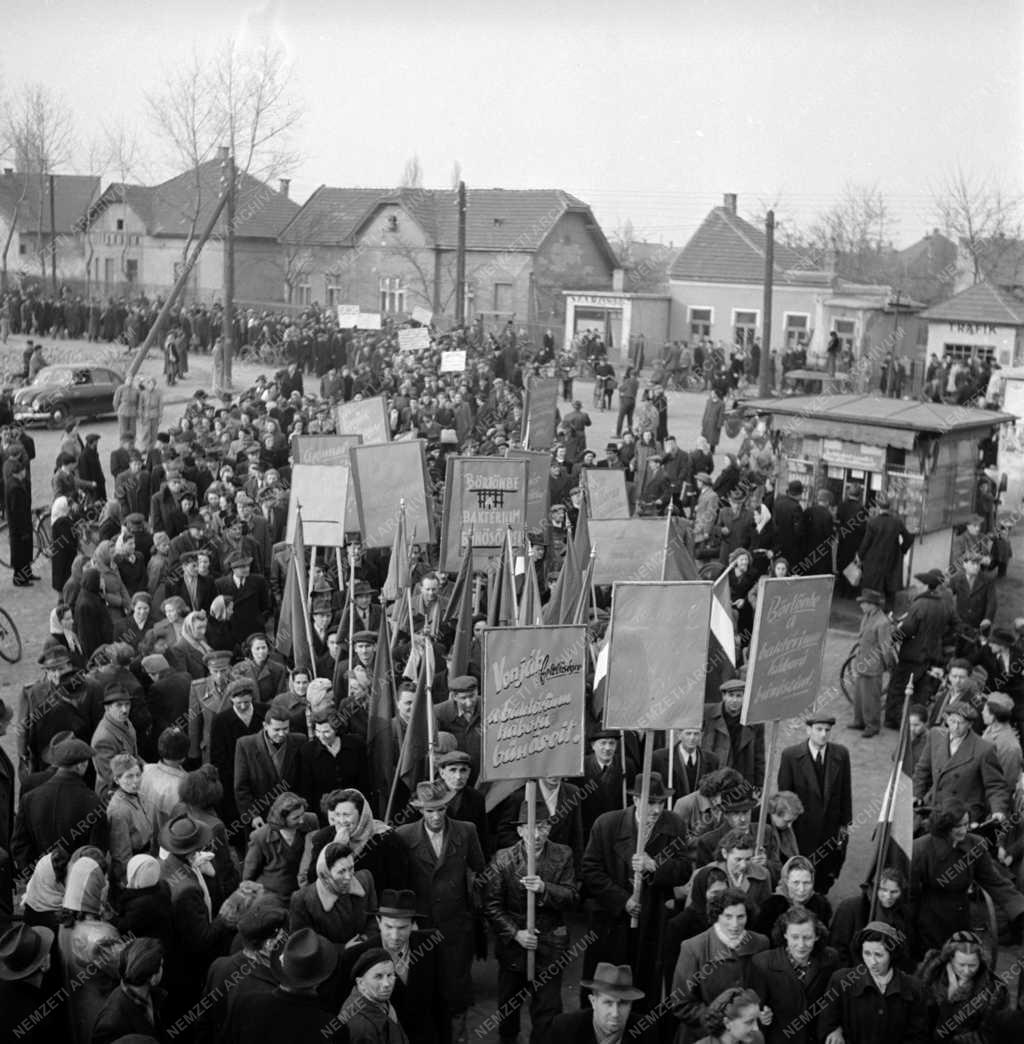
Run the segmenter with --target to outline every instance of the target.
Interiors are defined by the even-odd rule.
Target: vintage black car
[[[93,419],[114,414],[113,398],[115,390],[122,383],[122,377],[114,370],[107,368],[61,364],[49,366],[41,370],[31,384],[16,391],[13,398],[13,408],[16,419],[24,423],[45,421],[55,428],[62,427],[70,417]]]

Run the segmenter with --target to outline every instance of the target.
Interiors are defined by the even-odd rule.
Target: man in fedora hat
[[[562,1010],[560,958],[568,946],[568,933],[563,912],[576,906],[581,888],[573,863],[573,853],[568,847],[549,840],[550,814],[544,802],[536,802],[534,828],[530,831],[528,802],[522,801],[517,817],[518,842],[513,846],[499,850],[484,877],[482,900],[485,915],[496,937],[496,954],[498,961],[498,1003],[499,1037],[505,1041],[516,1039],[519,1031],[519,1009],[526,996],[530,998],[531,1044],[543,1042],[548,1022]],[[527,953],[536,953],[537,968],[553,970],[531,984],[527,978]],[[535,928],[527,929],[528,893],[534,894],[536,907]],[[531,852],[535,862],[532,876],[527,870]]]
[[[456,1024],[456,1038],[465,1035],[466,1011],[474,1001],[471,971],[474,952],[472,888],[475,875],[484,871],[484,857],[475,827],[468,823],[448,819],[446,812],[454,794],[442,780],[419,782],[409,803],[420,812],[422,821],[399,826],[395,832],[409,850],[411,883],[419,905],[418,911],[442,934],[441,955],[446,999]]]
[[[19,703],[16,731],[20,775],[41,771],[45,766],[45,755],[53,736],[61,732],[69,731],[84,742],[88,743],[99,720],[88,694],[83,675],[76,671],[67,648],[59,645],[50,645],[45,647],[38,661],[44,673],[41,679],[25,689],[23,698]]]
[[[236,551],[227,557],[226,565],[231,574],[215,581],[216,593],[234,599],[234,609],[231,619],[231,635],[234,645],[241,645],[249,634],[260,631],[265,631],[273,609],[273,603],[268,583],[262,575],[251,573],[252,557],[243,551]]]
[[[854,680],[853,721],[849,728],[862,731],[864,739],[878,736],[881,726],[882,684],[884,672],[894,665],[897,655],[892,636],[894,626],[883,609],[884,601],[883,593],[863,587],[857,599],[862,611],[858,637],[858,654],[854,662]]]
[[[981,718],[985,727],[981,738],[993,745],[1009,789],[1012,794],[1016,790],[1024,766],[1024,755],[1017,735],[1011,724],[1014,708],[1013,700],[1007,693],[991,692],[984,698],[981,711]]]
[[[854,559],[862,568],[861,585],[881,592],[886,600],[886,608],[890,608],[896,592],[903,587],[903,559],[913,543],[913,538],[906,528],[902,518],[891,514],[889,500],[884,494],[878,494],[875,499],[876,514],[865,525],[863,538]]]
[[[51,1042],[66,1039],[59,1005],[46,1006],[48,987],[44,983],[50,964],[54,938],[54,932],[43,926],[35,927],[20,923],[10,927],[0,937],[0,1018],[5,1029],[0,1032],[0,1041]]]
[[[451,1019],[443,988],[442,955],[436,944],[432,944],[433,932],[417,928],[416,895],[412,890],[383,889],[375,915],[376,931],[368,936],[363,946],[353,954],[353,962],[368,950],[383,949],[394,963],[396,978],[391,1004],[411,1044],[440,1044],[450,1039]]]
[[[357,579],[353,588],[351,608],[347,605],[343,613],[338,627],[339,645],[346,656],[349,642],[350,626],[353,632],[370,632],[376,635],[380,629],[381,605],[373,603],[373,598],[377,593],[366,580]]]
[[[803,482],[794,479],[788,483],[785,493],[776,496],[772,509],[774,538],[773,547],[774,554],[783,556],[790,562],[794,576],[803,573],[802,563],[806,550],[806,525],[805,514],[801,499],[804,493]]]
[[[584,836],[589,836],[594,822],[605,812],[621,810],[624,806],[626,789],[624,780],[634,777],[638,767],[627,752],[623,755],[619,748],[622,738],[620,732],[613,730],[598,730],[589,737],[590,752],[584,759],[581,813]]]
[[[92,844],[105,850],[107,839],[107,822],[104,804],[93,788],[89,787],[84,778],[90,768],[94,750],[76,736],[54,746],[53,759],[56,771],[51,778],[22,796],[11,844],[15,865],[19,871],[29,870],[41,856],[59,846],[69,854],[81,845]]]
[[[645,998],[645,992],[633,986],[633,974],[629,964],[617,965],[599,961],[590,979],[581,980],[580,986],[589,990],[589,1007],[576,1012],[560,1014],[551,1023],[547,1039],[565,1044],[622,1044],[627,1040],[643,1040],[643,1034],[626,1033],[635,1027],[639,1019],[631,1013],[634,1003]]]
[[[824,896],[838,877],[845,859],[848,841],[848,831],[853,818],[850,756],[846,747],[830,741],[836,718],[826,713],[812,712],[805,716],[806,740],[783,750],[777,778],[779,791],[791,791],[799,797],[805,809],[793,826],[800,853],[811,858],[815,866],[815,889]]]
[[[692,870],[686,855],[686,833],[681,821],[667,809],[671,796],[659,773],[651,773],[645,815],[647,836],[639,846],[640,805],[644,779],[639,773],[630,792],[634,806],[602,815],[593,826],[582,860],[582,882],[593,904],[591,927],[598,937],[585,952],[583,973],[586,977],[602,959],[634,962],[638,983],[651,998],[659,994],[664,902],[674,897],[673,888],[685,885]],[[634,893],[634,873],[641,873],[639,894]],[[640,929],[632,933],[629,919],[636,917]]]
[[[280,1044],[282,1040],[311,1041],[347,1039],[341,1022],[318,994],[318,990],[334,973],[338,963],[338,951],[334,944],[310,928],[302,928],[292,933],[271,958],[271,969],[278,986],[271,992],[257,991],[243,1004],[233,1003],[221,1039],[259,1044]]]
[[[937,681],[929,674],[931,666],[940,665],[944,662],[943,642],[946,634],[956,629],[960,622],[954,604],[940,593],[945,577],[941,571],[935,569],[915,575],[915,579],[925,587],[915,595],[908,610],[893,631],[894,641],[900,643],[898,660],[891,672],[884,707],[884,721],[888,728],[899,729],[906,689],[913,683],[914,702],[928,704],[937,687]]]
[[[93,762],[96,774],[95,790],[102,797],[109,797],[113,786],[110,770],[111,759],[119,754],[138,755],[138,746],[135,728],[129,720],[132,708],[132,698],[128,690],[119,684],[115,683],[107,686],[103,694],[104,715],[94,731],[90,744],[94,751]]]
[[[580,788],[573,783],[559,777],[541,777],[537,782],[537,800],[547,806],[551,819],[550,840],[566,845],[573,851],[574,864],[579,872],[585,844],[582,821],[582,802]],[[512,847],[518,838],[517,817],[522,802],[525,798],[525,784],[510,795],[498,808],[496,813],[497,827],[496,849]]]

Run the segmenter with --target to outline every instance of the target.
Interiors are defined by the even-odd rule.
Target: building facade
[[[1004,368],[1024,365],[1024,297],[989,282],[983,282],[969,287],[948,300],[926,310],[920,317],[927,322],[927,352],[940,358],[948,356],[964,361],[991,359]]]

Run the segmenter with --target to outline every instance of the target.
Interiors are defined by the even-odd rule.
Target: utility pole
[[[224,213],[223,262],[223,278],[224,306],[222,322],[223,362],[223,389],[230,390],[232,386],[232,363],[234,344],[234,297],[235,291],[234,236],[236,188],[236,170],[233,152],[229,149],[225,149],[223,178],[226,201]]]
[[[456,267],[456,303],[455,314],[456,324],[461,326],[465,321],[466,267],[466,186],[464,181],[460,180],[458,187],[458,229]]]
[[[773,294],[774,244],[775,219],[773,210],[769,210],[766,216],[765,231],[765,266],[762,320],[762,345],[759,369],[759,396],[763,398],[770,394],[772,358],[771,353],[772,304]]]
[[[49,201],[51,244],[51,271],[52,289],[55,299],[58,293],[56,264],[57,254],[57,247],[55,225],[55,180],[52,172],[49,176]]]

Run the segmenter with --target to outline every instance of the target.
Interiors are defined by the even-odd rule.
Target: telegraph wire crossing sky
[[[83,172],[88,143],[120,117],[145,146],[136,180],[151,183],[176,173],[153,143],[143,95],[160,89],[165,72],[231,36],[244,46],[268,39],[285,48],[295,68],[294,89],[305,115],[293,141],[302,161],[292,173],[292,196],[302,203],[318,185],[396,185],[408,157],[418,155],[427,187],[449,187],[456,160],[470,187],[564,188],[589,202],[608,233],[630,218],[638,237],[682,245],[723,192],[738,192],[741,213],[751,215],[776,202],[780,216],[806,223],[841,196],[845,183],[879,187],[894,217],[891,236],[898,246],[911,243],[936,225],[933,191],[958,164],[976,178],[995,178],[1011,189],[1024,184],[1024,6],[1012,0],[988,0],[981,8],[945,0],[881,3],[694,2],[616,6],[568,0],[554,8],[529,0],[478,5],[452,0],[426,5],[400,0],[379,8],[298,0],[260,5],[228,0],[215,6],[195,0],[150,7],[114,0],[97,5],[55,1],[15,12],[0,44],[0,84],[6,97],[25,82],[42,81],[68,99],[77,126],[76,170]]]

